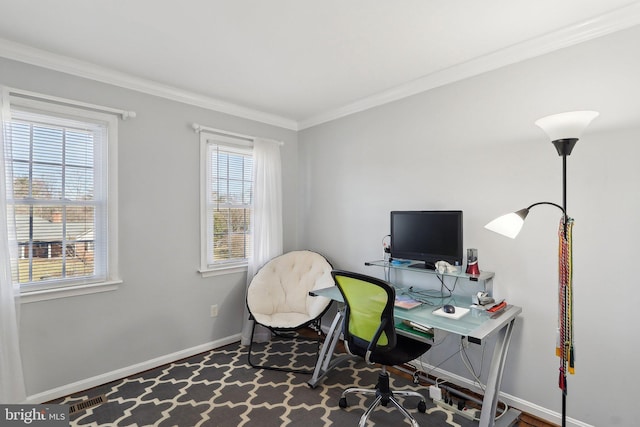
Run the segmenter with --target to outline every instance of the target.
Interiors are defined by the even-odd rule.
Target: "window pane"
[[[28,171],[28,165],[14,164],[13,173],[13,195],[15,199],[22,199],[26,198],[30,196],[30,183]]]
[[[60,164],[62,163],[63,143],[63,131],[60,129],[48,128],[40,126],[33,126],[33,140],[32,144],[33,156],[33,162],[40,162]]]
[[[62,173],[63,169],[62,166],[58,165],[57,166],[44,164],[38,164],[34,163],[32,166],[32,173],[31,184],[32,186],[31,197],[43,200],[62,199],[62,181],[63,177]]]
[[[217,153],[215,157],[217,164],[217,168],[214,168],[213,178],[224,179],[228,177],[228,166],[227,168],[228,160],[228,155],[224,153]]]
[[[65,164],[83,167],[92,167],[94,162],[93,149],[93,138],[90,133],[68,132],[66,137],[65,158]]]
[[[248,219],[249,213],[248,209],[230,209],[230,224],[231,232],[236,233],[243,233],[248,232]]]
[[[245,250],[246,236],[243,234],[235,234],[235,233],[230,236],[231,246],[231,258],[246,258],[247,256]]]
[[[7,134],[12,143],[12,155],[14,161],[29,161],[30,157],[30,136],[31,128],[29,124],[17,122],[12,122],[8,127],[9,130]]]
[[[228,194],[228,189],[226,184],[226,180],[218,180],[214,188],[212,196],[215,203],[220,203],[224,204],[229,202],[230,198]]]
[[[23,283],[82,276],[91,276],[94,271],[93,207],[85,207],[35,206],[21,204],[15,206],[16,231],[19,247],[19,282]]]
[[[66,168],[65,181],[65,199],[81,201],[84,200],[93,200],[94,187],[93,176],[93,170],[89,168],[77,167],[70,166]]]
[[[229,232],[230,220],[230,211],[227,209],[216,209],[214,213],[213,242],[213,254],[214,260],[227,260],[231,258],[230,251]]]
[[[253,195],[253,182],[247,182],[245,181],[243,188],[243,198],[242,203],[248,205],[252,205],[253,201],[252,197]]]
[[[213,230],[215,234],[226,234],[229,230],[229,209],[221,209],[214,211],[214,230]]]
[[[94,261],[94,245],[95,247],[93,230],[88,230],[78,235],[79,229],[74,232],[73,239],[68,240],[66,246],[66,273],[67,277],[84,277],[94,275],[95,270]],[[88,225],[89,223],[84,224]]]
[[[237,258],[243,259],[249,256],[247,245],[249,237],[249,227],[250,209],[219,209],[214,212],[214,221],[213,244],[214,260],[227,260]]]
[[[246,161],[244,165],[244,175],[243,179],[248,182],[252,182],[253,180],[253,164],[252,159],[247,159],[250,161]]]
[[[227,234],[214,234],[213,239],[213,245],[214,261],[221,261],[228,260],[231,258],[229,246],[229,240]]]

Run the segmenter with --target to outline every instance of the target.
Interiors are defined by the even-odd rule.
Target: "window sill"
[[[201,275],[204,278],[223,275],[239,273],[247,273],[247,264],[235,265],[222,267],[210,268],[202,268],[198,271]]]
[[[20,298],[20,302],[23,304],[62,298],[99,293],[117,290],[122,282],[122,280],[114,280],[93,284],[70,286],[33,291],[26,291],[21,293]]]

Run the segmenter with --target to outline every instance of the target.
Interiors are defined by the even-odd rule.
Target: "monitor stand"
[[[412,268],[421,269],[431,270],[435,270],[435,265],[434,263],[426,262],[424,263],[418,263],[412,264],[408,267]]]

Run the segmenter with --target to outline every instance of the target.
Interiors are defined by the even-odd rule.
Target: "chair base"
[[[252,329],[247,358],[249,365],[254,368],[259,369],[263,369],[286,372],[305,374],[313,374],[313,367],[309,369],[296,369],[267,365],[261,365],[252,361],[252,354],[255,330],[257,323],[254,321]],[[324,338],[320,337],[316,338],[303,336],[295,331],[281,331],[269,328],[270,331],[276,336],[282,338],[289,339],[293,341],[304,341],[317,343],[316,357],[314,363],[314,368],[319,356],[320,345]],[[320,320],[318,320],[307,325],[321,336],[321,330],[319,326]]]
[[[366,427],[367,420],[371,414],[379,405],[387,406],[390,401],[411,423],[413,427],[420,427],[417,421],[400,403],[395,397],[416,397],[420,399],[418,406],[418,410],[422,413],[426,412],[426,403],[423,395],[417,392],[411,391],[392,391],[389,387],[389,376],[384,365],[383,369],[378,378],[378,382],[375,389],[349,388],[343,392],[339,404],[340,408],[347,408],[347,403],[346,396],[349,394],[375,395],[376,397],[372,404],[370,405],[360,419],[359,423],[359,427]]]

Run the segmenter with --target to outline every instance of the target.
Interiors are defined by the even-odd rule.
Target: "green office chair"
[[[396,334],[394,316],[395,291],[392,285],[380,279],[351,272],[333,270],[331,274],[343,297],[346,305],[343,331],[346,350],[351,354],[362,357],[369,364],[377,363],[383,365],[375,389],[350,388],[344,391],[339,403],[340,407],[347,408],[346,395],[353,393],[360,393],[377,397],[361,417],[359,426],[364,427],[369,416],[378,405],[386,406],[390,402],[394,404],[404,416],[408,418],[414,427],[419,426],[416,420],[399,402],[396,397],[414,396],[420,398],[418,409],[423,414],[426,410],[426,403],[422,394],[411,391],[390,391],[387,366],[400,365],[416,359],[431,348],[430,344]]]

